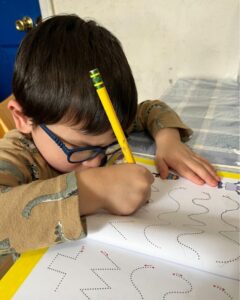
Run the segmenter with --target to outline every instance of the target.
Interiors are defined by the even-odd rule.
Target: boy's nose
[[[104,157],[104,155],[102,154],[100,154],[98,155],[90,160],[89,160],[82,162],[82,166],[83,165],[86,167],[90,168],[99,167],[101,164],[102,166],[102,161]]]

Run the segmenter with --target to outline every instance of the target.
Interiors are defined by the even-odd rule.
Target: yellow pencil
[[[102,104],[110,123],[112,127],[114,133],[121,148],[125,159],[128,163],[135,163],[135,160],[130,149],[126,138],[122,128],[115,111],[103,81],[100,73],[98,69],[95,69],[90,71],[90,76],[92,80]]]

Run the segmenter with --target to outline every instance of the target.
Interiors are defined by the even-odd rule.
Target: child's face
[[[64,173],[69,172],[75,170],[83,170],[87,168],[94,167],[99,167],[105,155],[100,154],[93,158],[79,163],[70,163],[67,159],[67,155],[63,151],[50,137],[40,126],[38,126],[32,129],[32,137],[36,146],[46,161],[54,168],[59,171]],[[116,141],[112,130],[100,135],[96,135],[96,136],[84,134],[78,128],[73,126],[71,127],[65,124],[55,124],[46,126],[69,148],[83,147],[90,146],[99,146],[103,147],[108,145]]]

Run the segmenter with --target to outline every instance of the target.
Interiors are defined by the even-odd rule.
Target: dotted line
[[[178,187],[173,189],[168,192],[168,196],[177,204],[177,208],[174,210],[169,211],[161,213],[156,217],[161,221],[160,216],[168,214],[176,213],[178,212],[180,208],[180,203],[170,194],[174,191],[184,189],[184,190],[187,188],[183,187]],[[149,229],[151,227],[160,227],[164,225],[170,225],[171,222],[168,222],[164,224],[161,223],[157,223],[149,225],[145,227],[143,232],[146,239],[151,245],[157,248],[162,249],[160,248],[163,248],[156,244],[148,238],[147,233],[147,229]]]
[[[230,197],[226,195],[221,196],[223,197],[234,202],[238,206],[234,209],[228,210],[223,211],[221,214],[221,218],[222,222],[231,227],[235,229],[236,230],[223,231],[219,231],[219,234],[236,244],[239,245],[239,242],[234,240],[230,237],[224,234],[225,233],[235,232],[239,232],[239,228],[236,226],[226,221],[223,216],[227,213],[233,211],[239,210],[240,206],[239,203]],[[232,263],[238,260],[239,260],[240,256],[235,257],[237,258],[233,258],[226,260],[216,260],[216,263],[221,264],[225,264]]]
[[[160,225],[158,224],[153,224],[148,226],[146,227],[145,227],[143,232],[146,239],[151,245],[159,249],[163,248],[158,245],[152,242],[148,237],[146,233],[147,229],[150,227],[160,227]]]
[[[177,204],[177,209],[174,211],[171,212],[178,212],[180,208],[180,205],[178,201],[171,195],[172,193],[173,192],[177,190],[186,190],[186,188],[184,187],[179,187],[175,188],[171,190],[168,192],[168,196]]]
[[[221,218],[222,222],[229,226],[234,228],[236,230],[232,231],[219,231],[219,234],[235,243],[237,243],[239,246],[239,242],[236,241],[224,234],[224,233],[235,232],[239,232],[239,228],[236,226],[232,224],[227,222],[223,217],[223,215],[227,213],[228,212],[239,210],[240,206],[239,203],[230,197],[225,195],[221,196],[227,199],[232,201],[237,204],[237,207],[235,209],[227,210],[223,211],[221,214]]]
[[[181,236],[192,235],[198,235],[203,233],[205,231],[201,230],[200,232],[196,232],[188,233],[179,234],[177,237],[177,242],[181,245],[189,249],[194,252],[197,256],[197,259],[200,260],[200,255],[196,250],[189,246],[181,242],[179,239]]]
[[[218,285],[214,284],[213,287],[219,290],[225,294],[229,299],[233,299],[233,298],[226,290],[226,289]]]
[[[140,290],[134,282],[133,279],[134,274],[138,271],[141,270],[146,269],[150,269],[148,268],[154,269],[154,266],[150,265],[144,265],[143,267],[139,267],[133,270],[130,274],[130,280],[134,288],[135,288],[139,295],[140,295],[141,299],[144,299],[142,292]]]
[[[171,195],[172,192],[176,190],[178,190],[185,189],[183,190],[187,189],[183,187],[177,187],[179,188],[175,188],[169,191],[168,194],[168,195],[170,198],[171,199],[177,204],[177,208],[174,210],[169,211],[161,213],[156,217],[160,220],[161,220],[160,216],[168,214],[177,213],[179,211],[180,207],[180,203],[172,196]],[[169,225],[172,223],[170,222],[166,223],[163,225]],[[160,227],[160,224],[159,225]]]
[[[113,269],[114,268],[110,269],[109,270],[121,270],[119,266],[110,258],[108,253],[104,251],[99,251],[115,266],[115,268]]]
[[[231,263],[235,261],[239,260],[240,256],[236,256],[238,257],[231,259],[222,261],[218,260],[215,262],[221,264],[226,264]]]
[[[57,273],[62,274],[62,277],[54,290],[54,292],[58,292],[57,291],[65,278],[67,274],[67,273],[60,270],[56,268],[53,268],[52,266],[55,262],[58,257],[61,256],[65,258],[71,259],[76,261],[81,252],[82,254],[86,246],[82,246],[81,248],[74,257],[62,254],[63,253],[57,253],[53,260],[52,261],[47,268],[48,270],[53,271]]]
[[[49,270],[54,271],[58,273],[62,274],[62,277],[54,290],[54,292],[58,292],[57,291],[65,278],[67,274],[68,273],[52,268],[48,267]]]
[[[206,226],[206,223],[197,219],[193,218],[192,216],[207,214],[209,211],[209,209],[205,206],[196,202],[196,200],[202,200],[207,201],[211,199],[210,194],[205,192],[203,192],[201,193],[207,196],[207,198],[194,198],[192,199],[192,203],[197,206],[204,208],[206,210],[203,212],[191,214],[188,215],[188,218],[195,222],[200,223],[195,225],[196,226]],[[198,231],[200,232],[195,232],[179,234],[177,237],[177,240],[179,244],[191,250],[192,251],[197,255],[197,259],[200,260],[200,255],[196,250],[189,246],[181,242],[180,239],[181,236],[192,235],[197,235],[202,234],[206,231],[203,230]],[[186,226],[188,225],[189,227],[189,224],[183,224]],[[191,226],[193,226],[192,224]]]
[[[123,238],[126,240],[127,240],[126,236],[116,227],[117,226],[113,224],[116,223],[114,224],[121,223],[131,223],[135,221],[110,221],[109,223],[122,237]]]
[[[196,219],[191,216],[201,215],[209,213],[209,209],[205,206],[201,204],[197,203],[196,204],[196,200],[202,200],[207,201],[205,200],[210,200],[211,198],[209,193],[202,192],[202,194],[204,194],[209,198],[194,198],[192,199],[192,203],[197,206],[201,207],[205,209],[205,211],[198,213],[189,214],[188,216],[189,218],[190,219],[195,222],[200,223],[194,226],[206,226],[206,223],[197,219]]]
[[[184,278],[182,274],[176,273],[172,273],[173,276],[177,276],[178,277],[184,281],[189,285],[189,289],[185,291],[170,291],[164,294],[162,299],[165,300],[168,295],[171,294],[187,294],[191,292],[192,292],[193,288],[191,282],[190,282],[186,279]]]
[[[107,290],[111,289],[111,286],[96,272],[103,271],[117,271],[121,270],[119,266],[109,257],[108,253],[104,251],[100,251],[107,259],[109,261],[116,267],[114,268],[93,268],[89,269],[94,273],[95,276],[99,278],[99,280],[106,286],[104,287],[100,287],[86,288],[80,289],[80,290],[86,298],[90,300],[91,298],[85,293],[88,291],[92,291]]]

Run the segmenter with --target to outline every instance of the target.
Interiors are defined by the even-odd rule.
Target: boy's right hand
[[[135,164],[121,164],[99,168],[91,168],[81,171],[76,171],[79,191],[79,196],[80,214],[83,215],[91,214],[102,208],[114,214],[121,215],[128,215],[134,212],[146,202],[149,200],[151,189],[151,185],[154,180],[154,178],[150,171],[142,166]]]

